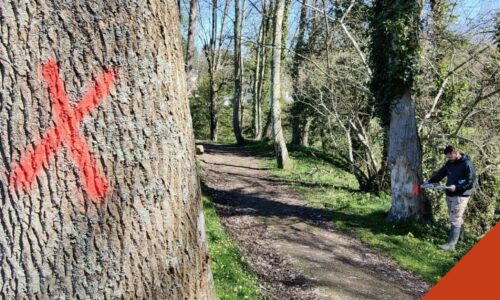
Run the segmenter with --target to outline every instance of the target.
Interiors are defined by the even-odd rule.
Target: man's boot
[[[439,246],[442,250],[449,251],[453,251],[458,240],[460,233],[460,227],[451,225],[451,228],[449,236],[448,241],[447,243]]]

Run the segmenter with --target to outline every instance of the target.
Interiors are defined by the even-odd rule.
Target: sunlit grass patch
[[[209,248],[209,252],[211,259],[211,267],[216,289],[217,299],[261,299],[257,277],[248,269],[248,265],[240,250],[229,237],[218,217],[211,201],[207,196],[202,196],[206,221],[206,225]]]
[[[267,143],[252,143],[244,148],[266,159],[265,163],[272,174],[299,192],[307,202],[308,206],[321,209],[328,215],[339,229],[355,233],[362,241],[392,257],[400,266],[419,275],[431,284],[435,283],[450,270],[467,251],[476,243],[477,239],[469,237],[465,242],[458,243],[458,250],[452,253],[442,251],[436,246],[447,241],[448,229],[447,224],[442,223],[427,225],[410,222],[391,223],[385,222],[385,217],[391,205],[391,196],[383,193],[379,196],[359,191],[357,183],[354,176],[337,168],[319,157],[312,152],[299,147],[289,147],[290,155],[293,161],[293,169],[286,171],[277,168],[273,155],[273,148]]]

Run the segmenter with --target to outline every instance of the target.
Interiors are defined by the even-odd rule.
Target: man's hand
[[[456,186],[454,185],[450,185],[449,188],[450,191],[453,192],[456,190]]]

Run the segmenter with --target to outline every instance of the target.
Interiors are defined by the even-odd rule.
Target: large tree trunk
[[[390,118],[389,139],[388,159],[391,175],[392,206],[387,218],[392,221],[409,220],[424,220],[428,218],[429,205],[422,193],[419,192],[418,186],[422,182],[421,149],[417,132],[415,113],[415,106],[411,98],[409,90],[401,98],[394,100]]]
[[[281,93],[281,84],[280,79],[281,71],[281,58],[282,36],[282,26],[284,10],[283,0],[276,0],[275,19],[274,26],[273,45],[272,66],[271,70],[272,76],[271,105],[272,128],[275,153],[278,167],[284,169],[290,169],[292,165],[288,155],[281,124],[281,109],[280,105]]]
[[[421,150],[416,126],[415,111],[415,106],[410,93],[413,86],[417,72],[419,45],[419,33],[420,29],[419,14],[422,8],[418,1],[400,1],[376,0],[373,4],[373,17],[371,21],[371,55],[373,74],[371,86],[374,95],[376,111],[381,120],[384,127],[388,129],[387,165],[390,171],[392,198],[392,206],[387,218],[390,221],[414,220],[423,221],[429,220],[431,215],[430,205],[424,196],[420,193],[419,186],[422,182],[421,157]],[[381,166],[384,168],[385,161],[383,157]],[[395,22],[401,26],[391,26]]]
[[[240,0],[235,0],[235,10],[234,33],[234,77],[235,92],[233,104],[233,132],[235,136],[237,143],[241,145],[245,142],[241,132],[239,116],[240,108],[240,104],[242,101],[242,68],[241,45],[241,23],[239,3]]]
[[[195,44],[196,26],[196,22],[198,6],[198,0],[190,0],[190,6],[188,34],[187,42],[186,61],[186,77],[187,82],[188,94],[191,94],[196,88],[196,84],[197,76],[196,72],[193,67],[194,55],[196,48]]]
[[[208,258],[203,215],[195,163],[193,135],[186,90],[176,1],[89,1],[48,1],[2,2],[0,6],[0,100],[0,221],[0,280],[2,297],[13,299],[214,299]]]

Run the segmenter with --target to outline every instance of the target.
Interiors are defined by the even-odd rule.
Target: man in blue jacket
[[[468,202],[473,193],[476,182],[476,176],[475,169],[468,155],[459,152],[454,147],[449,145],[443,150],[447,160],[445,165],[435,172],[431,178],[424,184],[437,183],[447,176],[446,186],[446,190],[449,220],[451,224],[451,229],[447,243],[439,246],[442,250],[453,251],[463,229],[463,216]]]

